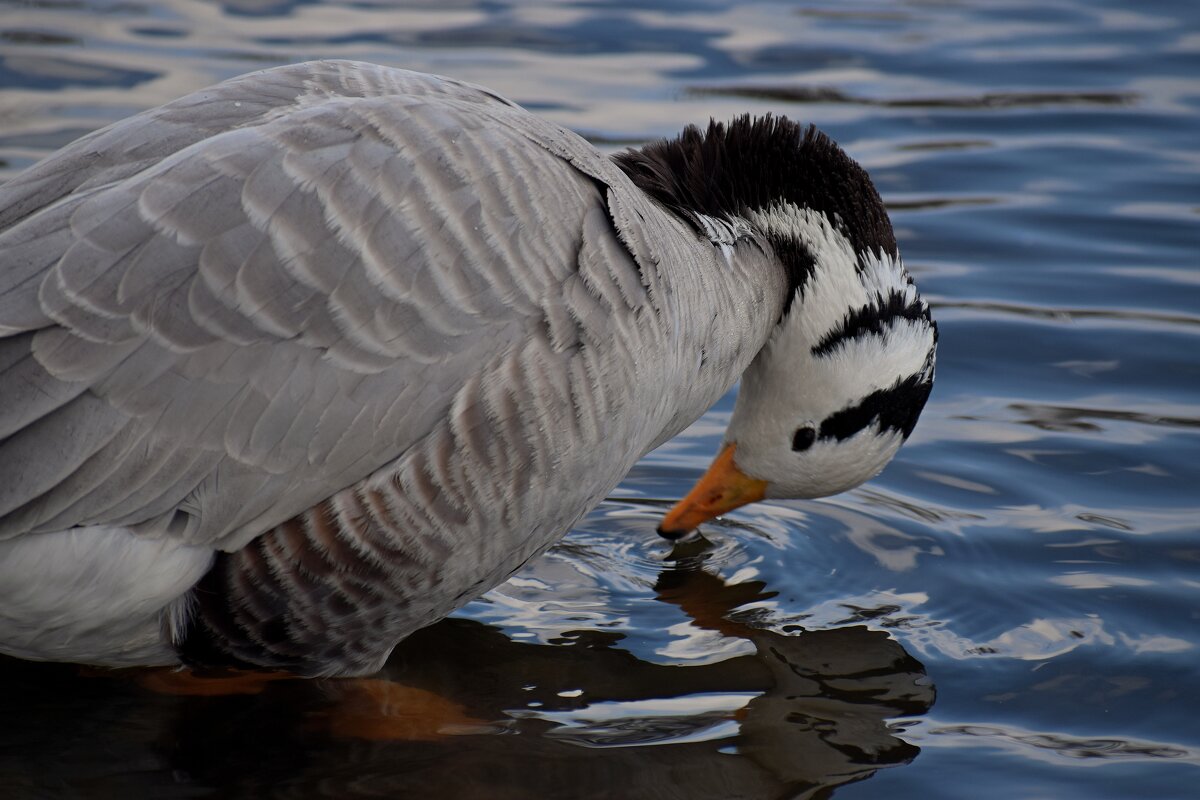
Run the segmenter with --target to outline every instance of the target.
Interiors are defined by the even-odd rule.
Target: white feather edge
[[[63,531],[24,536],[0,543],[0,648],[0,652],[24,659],[83,662],[111,667],[178,664],[172,645],[187,624],[188,591],[211,566],[215,554],[211,548],[191,546],[174,541],[140,536],[121,526],[84,526]]]

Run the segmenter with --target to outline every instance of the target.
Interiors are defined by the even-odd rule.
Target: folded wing
[[[423,75],[350,62],[319,62],[255,73],[184,98],[83,138],[0,188],[0,537],[99,523],[123,524],[230,549],[371,473],[412,446],[438,422],[469,378],[531,335],[546,334],[556,348],[569,348],[582,304],[565,304],[563,290],[600,210],[605,237],[610,234],[601,159],[579,139],[477,87]]]

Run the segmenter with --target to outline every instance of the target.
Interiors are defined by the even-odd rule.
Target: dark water
[[[217,80],[263,66],[318,57],[360,58],[480,81],[614,150],[713,116],[772,111],[819,123],[869,168],[889,204],[907,262],[936,306],[942,334],[937,389],[912,441],[879,479],[838,499],[754,506],[705,531],[706,540],[673,550],[652,532],[665,503],[685,492],[715,450],[732,398],[640,464],[611,499],[546,557],[479,602],[403,644],[377,683],[275,682],[226,697],[176,696],[129,675],[80,676],[74,667],[0,663],[0,797],[905,798],[1190,798],[1200,796],[1200,42],[1200,7],[1191,1],[1123,3],[1091,1],[741,3],[695,0],[554,3],[235,0],[226,3],[64,0],[0,3],[0,178],[93,128]]]

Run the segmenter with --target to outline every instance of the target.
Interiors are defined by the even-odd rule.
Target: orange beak
[[[667,514],[658,528],[658,533],[667,539],[677,539],[692,531],[700,524],[743,505],[763,499],[768,482],[747,476],[738,469],[734,461],[735,443],[725,446],[714,460],[710,467],[685,498],[675,505]]]

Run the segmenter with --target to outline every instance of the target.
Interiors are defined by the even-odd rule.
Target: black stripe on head
[[[728,219],[745,218],[750,210],[763,211],[784,202],[823,213],[849,241],[857,254],[885,252],[895,260],[898,256],[895,238],[886,210],[867,173],[824,133],[782,117],[744,115],[727,124],[711,121],[705,131],[690,125],[675,139],[658,141],[614,156],[614,161],[637,186],[704,235],[704,228],[697,215]],[[788,300],[804,286],[813,269],[813,255],[798,241],[776,234],[770,238],[784,265],[789,285]]]
[[[915,294],[910,298],[903,291],[892,289],[886,298],[878,292],[874,301],[847,313],[839,326],[828,333],[810,351],[817,357],[829,355],[841,344],[871,335],[880,335],[897,320],[924,321],[932,324],[930,312],[927,305]]]
[[[900,431],[906,439],[910,436],[932,390],[932,371],[923,369],[921,373],[899,381],[891,387],[873,392],[857,405],[838,411],[824,420],[820,427],[819,438],[845,440],[877,422],[882,431],[893,430]]]

